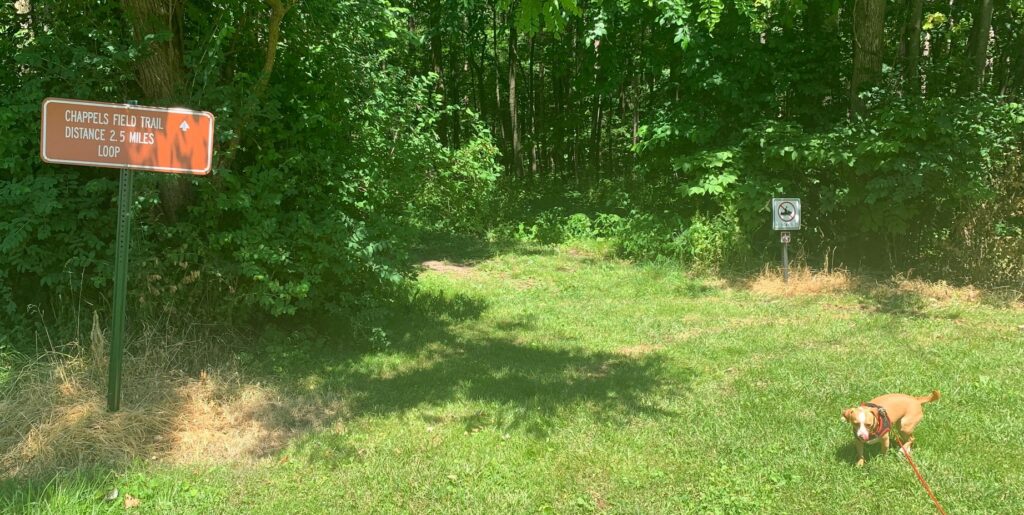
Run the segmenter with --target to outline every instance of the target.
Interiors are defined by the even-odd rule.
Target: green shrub
[[[730,209],[721,212],[711,217],[699,213],[691,218],[687,227],[673,239],[671,245],[673,256],[700,269],[715,270],[721,266],[746,258],[742,242],[742,234],[735,211]]]
[[[489,133],[481,124],[474,124],[472,137],[465,145],[453,150],[439,148],[432,169],[428,171],[414,201],[409,204],[409,215],[413,223],[423,228],[463,234],[483,234],[496,218],[497,182],[500,175],[500,167],[497,162],[498,150]]]
[[[561,230],[564,239],[572,241],[590,239],[598,235],[589,216],[583,213],[576,213],[564,219]]]

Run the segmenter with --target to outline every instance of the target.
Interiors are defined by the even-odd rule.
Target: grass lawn
[[[140,500],[140,510],[158,512],[510,512],[931,513],[935,510],[906,462],[895,451],[884,457],[871,445],[865,467],[856,469],[850,426],[840,421],[840,410],[888,391],[922,395],[939,388],[944,398],[929,406],[918,430],[914,458],[949,513],[1024,513],[1024,330],[1024,311],[983,301],[899,288],[855,288],[839,293],[788,296],[756,292],[740,283],[695,279],[672,265],[638,265],[605,257],[599,245],[520,248],[464,260],[459,253],[433,256],[420,278],[421,290],[386,326],[392,342],[384,348],[333,341],[254,357],[259,378],[289,398],[337,399],[338,407],[269,455],[252,461],[204,465],[140,460],[124,467],[60,473],[50,481],[10,480],[0,485],[0,511],[123,512],[123,503],[104,504],[98,498],[113,487]]]

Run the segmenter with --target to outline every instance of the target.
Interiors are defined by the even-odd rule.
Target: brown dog
[[[914,441],[913,431],[923,416],[922,404],[940,399],[939,390],[933,390],[929,396],[915,397],[903,394],[890,394],[879,396],[867,403],[843,411],[843,419],[853,425],[858,459],[856,466],[863,466],[864,462],[863,448],[865,443],[872,444],[881,441],[883,453],[888,452],[890,445],[889,430],[897,426],[904,442],[903,452],[910,453],[910,447]]]

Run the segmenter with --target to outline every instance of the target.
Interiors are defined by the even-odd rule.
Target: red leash
[[[943,515],[947,515],[926,481],[925,480],[912,460],[908,451],[904,446],[903,442],[898,434],[896,434],[896,439],[899,444],[903,454],[912,468],[920,482],[923,486],[933,502],[939,513]]]

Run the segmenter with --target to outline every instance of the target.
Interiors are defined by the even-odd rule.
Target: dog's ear
[[[852,408],[848,408],[842,411],[841,421],[846,422],[851,422],[852,420],[853,410]]]

